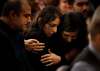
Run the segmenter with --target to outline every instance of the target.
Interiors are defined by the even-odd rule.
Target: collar
[[[93,53],[100,61],[100,52],[97,52],[97,51],[94,46],[90,43],[89,45],[89,49],[92,53],[93,51]]]

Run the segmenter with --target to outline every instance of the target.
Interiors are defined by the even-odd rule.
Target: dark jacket
[[[100,71],[100,60],[96,57],[94,53],[90,51],[91,50],[87,47],[88,48],[85,48],[81,54],[76,58],[72,65],[69,69],[68,71],[70,71],[74,64],[81,61],[88,63],[87,64],[91,65],[94,70],[95,71]]]
[[[55,71],[56,68],[59,67],[60,64],[55,65],[47,67],[46,67],[44,63],[43,65],[40,61],[41,57],[40,59],[41,55],[48,54],[48,49],[52,50],[50,51],[56,54],[61,56],[61,49],[58,44],[58,40],[55,34],[51,37],[47,37],[42,30],[39,29],[39,27],[35,26],[35,28],[33,28],[33,29],[29,35],[27,35],[28,37],[26,38],[33,38],[38,40],[42,43],[45,43],[45,47],[46,46],[42,52],[37,52],[39,53],[31,52],[33,53],[30,52],[29,56],[31,53],[30,59],[32,59],[31,62],[32,60],[31,64],[32,63],[36,70],[37,71]]]
[[[0,71],[7,71],[5,70],[12,71],[33,71],[32,68],[29,63],[28,60],[27,55],[26,57],[26,52],[24,46],[24,40],[23,36],[19,34],[19,32],[15,30],[10,28],[7,24],[0,20],[0,67],[1,65]]]

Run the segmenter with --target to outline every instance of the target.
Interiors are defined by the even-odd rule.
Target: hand
[[[49,54],[46,54],[41,56],[41,60],[40,61],[45,64],[47,65],[45,66],[49,66],[57,64],[61,61],[61,57],[53,53],[49,50],[48,49]]]
[[[38,40],[34,39],[27,39],[29,40],[24,40],[25,45],[27,50],[30,50],[34,52],[38,52],[44,50],[42,49],[46,47],[44,46],[45,44],[44,43],[40,43]]]

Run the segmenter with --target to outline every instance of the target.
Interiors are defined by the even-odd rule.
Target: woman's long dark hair
[[[42,32],[40,31],[44,31],[42,30],[44,26],[44,25],[56,19],[56,17],[59,17],[60,19],[61,15],[61,14],[58,9],[54,6],[48,6],[45,8],[41,11],[40,11],[36,17],[34,23],[33,21],[33,25],[31,31],[25,36],[29,36],[27,37],[34,35],[34,34],[38,34]]]
[[[37,25],[41,28],[46,24],[51,21],[53,21],[56,17],[60,17],[61,15],[61,14],[57,8],[53,6],[48,6],[42,10],[38,15],[35,22],[35,25]]]

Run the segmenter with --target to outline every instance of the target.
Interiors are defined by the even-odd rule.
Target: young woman
[[[36,71],[55,71],[57,65],[59,65],[60,60],[61,62],[61,57],[56,53],[59,52],[55,50],[59,48],[56,47],[57,43],[56,45],[56,37],[53,35],[57,32],[57,28],[60,23],[60,17],[61,15],[57,8],[52,6],[47,6],[49,7],[44,8],[38,15],[36,19],[35,25],[34,25],[32,30],[28,36],[28,38],[35,39],[37,40],[35,44],[37,45],[34,45],[34,43],[30,44],[32,45],[28,47],[32,49],[32,52],[30,56],[30,59],[32,59],[31,62],[34,67]]]

